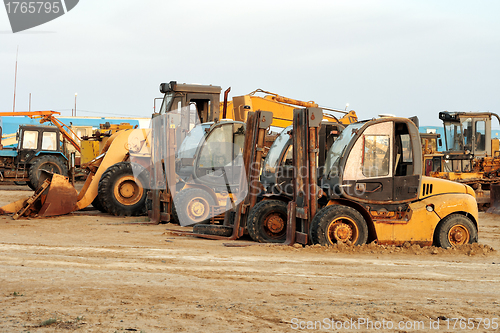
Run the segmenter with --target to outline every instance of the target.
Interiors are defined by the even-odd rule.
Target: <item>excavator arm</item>
[[[286,97],[267,91],[258,89],[246,95],[233,97],[232,101],[227,101],[226,95],[224,102],[220,102],[220,109],[222,114],[226,114],[227,118],[239,121],[246,121],[248,112],[260,110],[267,110],[273,112],[274,117],[271,126],[284,128],[292,124],[293,116],[293,110],[297,107],[304,107],[308,108],[319,107],[314,101],[303,101]],[[322,107],[323,110],[343,114],[342,118],[338,118],[330,113],[324,113],[323,119],[330,122],[337,122],[346,125],[359,121],[354,110],[348,111]],[[256,96],[257,93],[267,94],[264,97]]]

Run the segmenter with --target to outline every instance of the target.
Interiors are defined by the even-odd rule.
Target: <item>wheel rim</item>
[[[121,178],[120,178],[114,187],[114,195],[116,199],[119,203],[127,206],[135,204],[140,201],[144,193],[144,189],[138,184],[133,176],[126,176]]]
[[[451,245],[453,245],[453,246],[466,244],[468,243],[470,239],[470,235],[468,229],[463,225],[456,225],[452,227],[448,233],[448,239]]]
[[[186,210],[188,217],[192,220],[196,222],[200,222],[205,220],[209,217],[210,206],[209,202],[203,197],[193,197],[187,205]]]
[[[355,244],[359,237],[359,231],[357,225],[354,220],[348,217],[338,217],[332,221],[329,225],[327,230],[327,234],[328,240],[330,244],[341,243],[345,243],[349,241],[353,244]]]
[[[271,238],[279,238],[283,236],[286,232],[285,225],[286,227],[286,219],[279,213],[271,213],[264,218],[263,225],[265,234]]]
[[[61,172],[61,168],[55,163],[49,162],[45,162],[47,163],[43,163],[40,167],[40,170],[43,170],[55,173],[59,173]]]
[[[62,171],[60,167],[55,163],[49,162],[47,162],[40,165],[38,173],[38,182],[39,186],[47,179],[49,178],[49,175],[41,171],[43,170],[52,173],[62,174]]]

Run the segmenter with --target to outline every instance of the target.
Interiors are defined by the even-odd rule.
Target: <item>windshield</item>
[[[174,95],[174,93],[172,92],[166,92],[160,110],[160,114],[165,114],[169,109],[173,99]]]
[[[365,123],[356,123],[350,125],[344,129],[339,137],[333,144],[330,148],[327,154],[325,165],[325,173],[326,175],[339,173],[339,164],[342,157],[346,148],[349,144],[357,132],[358,129],[362,127]]]
[[[285,146],[290,139],[288,132],[292,130],[293,126],[288,126],[282,131],[273,143],[264,161],[263,172],[271,173],[275,173],[277,165],[279,161],[278,161]]]
[[[206,128],[207,130],[214,123],[204,123],[196,126],[187,134],[183,141],[177,154],[177,158],[193,158],[196,152],[197,147],[202,140],[207,134]]]
[[[463,151],[464,149],[463,144],[462,129],[461,124],[457,123],[445,123],[445,134],[447,149],[449,151]]]

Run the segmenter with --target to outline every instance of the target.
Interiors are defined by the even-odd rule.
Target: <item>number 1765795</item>
[[[47,13],[47,14],[51,13],[58,14],[61,10],[60,6],[61,2],[57,1],[55,2],[47,1],[25,2],[17,2],[13,1],[11,2],[6,2],[5,4],[8,14],[15,13],[28,14],[41,13]]]

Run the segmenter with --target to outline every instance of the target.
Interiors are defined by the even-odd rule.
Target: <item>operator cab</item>
[[[444,111],[439,113],[439,118],[443,121],[445,133],[446,150],[444,154],[443,172],[472,172],[472,159],[479,157],[493,156],[491,138],[491,116],[499,117],[496,114],[488,112],[452,112]]]
[[[293,187],[294,170],[293,157],[293,146],[292,142],[293,128],[292,125],[285,128],[279,135],[273,143],[263,163],[262,171],[260,179],[262,184],[268,193],[272,193],[292,197],[294,192]],[[338,137],[345,127],[341,124],[324,121],[321,125],[319,132],[319,151],[324,153],[319,154],[317,163],[318,167],[318,176],[321,177],[324,169],[322,166],[324,165],[328,150]]]
[[[387,210],[393,210],[402,209],[403,206],[397,204],[411,201],[418,198],[418,191],[421,175],[421,146],[418,131],[414,123],[407,119],[401,118],[382,118],[376,121],[368,123],[356,123],[346,127],[339,138],[332,146],[328,153],[325,168],[325,172],[322,182],[322,187],[328,191],[330,198],[347,198],[368,205],[385,205]],[[387,205],[388,201],[395,206]]]
[[[60,132],[55,126],[20,126],[19,131],[18,153],[20,157],[20,162],[26,162],[33,157],[36,153],[41,151],[50,152],[60,152]]]
[[[222,121],[217,123],[211,122],[197,125],[188,133],[182,142],[179,150],[176,155],[177,167],[177,174],[186,182],[191,176],[196,183],[203,184],[221,191],[227,190],[226,184],[233,185],[237,187],[241,172],[243,171],[243,158],[242,154],[245,134],[245,123],[237,121]]]
[[[159,113],[161,115],[171,111],[182,110],[195,110],[194,115],[198,117],[198,121],[196,122],[202,123],[214,121],[217,122],[219,118],[219,108],[221,87],[209,85],[183,84],[179,84],[175,81],[171,81],[170,83],[160,83],[160,92],[164,94],[164,98]],[[191,119],[184,119],[181,121],[188,123],[193,123]]]

